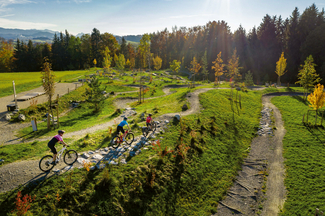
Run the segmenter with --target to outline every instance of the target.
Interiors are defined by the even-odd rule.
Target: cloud
[[[16,21],[6,19],[2,18],[0,18],[1,27],[6,28],[10,28],[27,29],[43,29],[55,27],[58,25],[47,23],[36,23],[32,22]]]
[[[34,3],[33,1],[27,0],[0,0],[0,7],[5,7],[9,5],[18,4],[23,4]]]
[[[0,18],[9,17],[10,16],[14,16],[14,14],[6,14],[8,15],[4,15],[0,16]],[[1,10],[0,9],[0,11],[1,11]]]

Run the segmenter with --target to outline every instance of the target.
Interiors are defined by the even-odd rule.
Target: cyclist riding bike
[[[151,118],[152,114],[150,112],[148,116],[146,119],[146,124],[149,129],[152,129],[152,125],[151,124],[152,120],[152,116]]]
[[[59,130],[58,133],[58,135],[54,136],[48,143],[48,147],[50,148],[52,153],[53,153],[53,161],[50,163],[53,165],[55,165],[55,161],[57,156],[57,151],[55,147],[55,144],[58,142],[62,143],[65,147],[66,146],[68,145],[64,142],[62,137],[65,132],[64,130]]]
[[[119,132],[122,132],[123,134],[123,141],[125,141],[125,138],[126,134],[123,128],[126,124],[127,125],[129,129],[130,132],[131,130],[127,122],[127,117],[124,117],[123,121],[121,122],[120,123],[117,127],[117,134],[118,136]]]

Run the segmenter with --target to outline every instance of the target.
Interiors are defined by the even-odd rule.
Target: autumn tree
[[[108,47],[105,47],[105,49],[102,54],[103,54],[103,67],[105,71],[109,71],[107,70],[109,69],[111,64],[111,60],[112,60],[110,55],[110,51]]]
[[[307,93],[313,88],[315,84],[321,81],[321,77],[320,79],[319,76],[316,72],[315,68],[316,64],[313,63],[313,58],[311,54],[305,61],[304,63],[306,64],[300,66],[303,67],[299,70],[298,77],[299,80],[296,83],[301,85],[303,87],[304,91],[304,98],[307,98]]]
[[[170,68],[173,72],[178,73],[180,69],[181,65],[181,62],[176,60],[173,60],[170,64]]]
[[[219,77],[224,74],[225,71],[224,70],[225,64],[223,64],[223,61],[221,57],[221,52],[219,52],[219,54],[217,56],[216,60],[211,63],[213,63],[212,70],[216,71],[215,72],[215,80],[217,84],[218,86],[220,82],[220,78]]]
[[[14,49],[13,44],[11,41],[7,42],[3,39],[0,38],[0,72],[8,72],[12,71],[12,65],[14,58]]]
[[[54,95],[55,91],[55,75],[53,71],[51,69],[51,64],[50,64],[48,59],[46,57],[44,60],[43,69],[41,73],[42,84],[44,91],[47,96],[49,105],[49,112],[51,113],[52,117],[52,122],[54,126],[54,122],[52,106],[52,99]]]
[[[237,50],[235,49],[232,56],[227,65],[228,71],[227,75],[236,82],[240,81],[241,77],[241,73],[240,75],[239,70],[242,68],[240,67],[239,66],[239,57],[237,55]]]
[[[119,54],[119,56],[117,58],[117,62],[115,63],[117,68],[120,70],[123,70],[125,66],[125,58],[123,54]]]
[[[315,87],[314,92],[309,95],[308,96],[308,101],[312,104],[308,106],[312,107],[316,112],[315,119],[315,124],[317,121],[317,112],[320,108],[324,107],[325,103],[325,99],[324,86],[320,84],[317,84]]]
[[[149,67],[150,70],[150,35],[149,34],[145,34],[141,37],[139,48],[138,46],[140,57],[140,61],[142,68],[144,68]]]
[[[280,77],[284,75],[286,72],[286,67],[287,65],[286,58],[284,58],[284,53],[283,51],[279,59],[276,63],[276,70],[275,72],[278,76],[278,80],[277,85],[280,86],[281,86]]]
[[[209,74],[208,68],[207,55],[207,51],[205,50],[204,54],[201,61],[202,61],[202,73],[204,77],[204,79],[207,79],[208,77],[208,72]]]
[[[198,63],[195,57],[193,57],[193,59],[190,64],[191,65],[190,70],[192,73],[193,78],[192,82],[194,83],[195,79],[195,75],[198,74],[201,68],[200,64]]]
[[[162,64],[162,60],[159,56],[155,56],[157,57],[153,58],[153,65],[155,70],[159,70],[161,68]]]

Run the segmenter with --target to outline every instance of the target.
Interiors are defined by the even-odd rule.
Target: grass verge
[[[284,151],[283,155],[285,159],[286,172],[285,185],[288,193],[286,199],[281,215],[315,215],[315,209],[318,208],[323,212],[325,209],[325,188],[324,184],[325,174],[325,156],[324,158],[325,150],[324,146],[325,140],[325,131],[323,126],[312,127],[315,118],[309,117],[309,122],[313,123],[305,125],[302,122],[303,114],[307,114],[307,110],[311,110],[307,103],[297,96],[293,97],[283,96],[273,98],[272,103],[280,109],[284,123],[286,134],[283,140],[283,145]],[[320,124],[321,114],[318,118],[318,124]]]

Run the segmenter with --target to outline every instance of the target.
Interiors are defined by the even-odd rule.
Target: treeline
[[[183,69],[188,69],[194,56],[202,66],[204,60],[203,56],[207,51],[207,61],[210,80],[214,80],[214,71],[210,68],[220,52],[222,58],[225,63],[229,61],[236,48],[241,68],[240,73],[244,76],[249,70],[253,73],[255,82],[276,81],[277,77],[275,71],[276,63],[283,51],[288,64],[287,73],[280,79],[284,82],[295,83],[300,66],[308,56],[312,55],[317,66],[316,70],[325,81],[325,23],[324,8],[321,12],[314,4],[304,10],[302,15],[296,7],[290,17],[285,19],[281,17],[266,15],[259,26],[254,28],[248,32],[240,26],[233,34],[225,21],[210,22],[203,26],[188,28],[183,27],[179,28],[175,27],[171,31],[165,30],[156,32],[149,35],[145,34],[142,38],[138,47],[133,47],[123,39],[120,45],[113,35],[108,33],[101,34],[98,29],[93,29],[92,33],[77,37],[71,35],[67,32],[55,35],[52,44],[34,44],[30,41],[26,44],[18,40],[15,44],[11,41],[1,40],[0,59],[0,72],[17,71],[40,71],[45,56],[52,64],[53,70],[67,70],[84,69],[95,66],[102,67],[104,58],[109,52],[110,60],[110,67],[115,67],[117,56],[123,55],[126,61],[126,65],[129,69],[136,68],[154,68],[154,59],[158,56],[162,61],[162,69],[169,68],[172,61],[176,60],[180,61]]]

